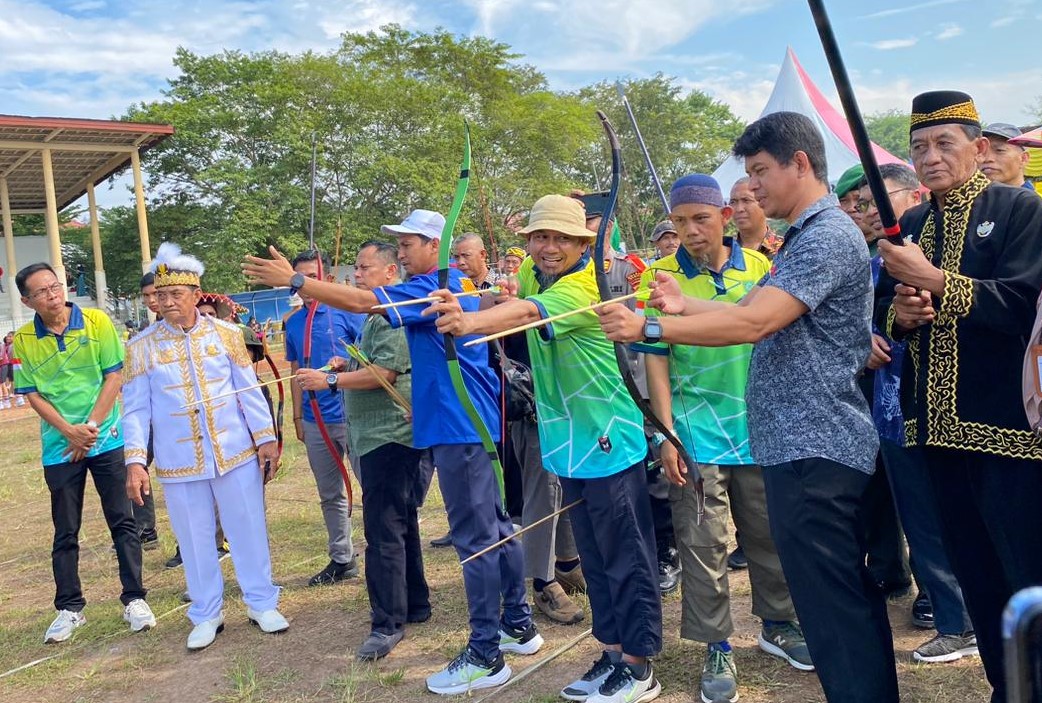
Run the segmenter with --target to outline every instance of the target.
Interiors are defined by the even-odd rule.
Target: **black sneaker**
[[[157,532],[153,530],[150,532],[144,533],[140,536],[141,546],[144,551],[153,551],[159,547],[159,541]]]
[[[658,569],[660,594],[665,595],[671,593],[679,587],[680,582],[681,570],[677,561],[678,556],[676,549],[670,548],[664,552],[660,552],[658,560]]]
[[[429,542],[432,547],[439,548],[451,547],[452,545],[451,533],[446,533],[445,535],[439,538],[433,539]]]
[[[327,566],[308,581],[308,586],[329,585],[350,578],[358,577],[359,571],[356,558],[353,557],[348,563],[341,563],[331,560]]]
[[[406,618],[406,623],[415,624],[427,622],[432,616],[432,611],[430,607],[415,611],[409,611]]]
[[[173,556],[165,562],[164,567],[168,569],[174,569],[182,566],[183,563],[180,551],[179,546],[178,546]]]
[[[743,570],[748,568],[748,560],[741,545],[739,545],[727,556],[727,567],[732,570]]]
[[[501,651],[529,655],[538,652],[544,642],[533,621],[525,629],[515,629],[501,622],[499,633],[500,640],[499,645]]]
[[[933,629],[935,626],[934,614],[931,600],[925,592],[919,591],[913,604],[911,610],[911,617],[913,625],[919,628],[926,629]]]

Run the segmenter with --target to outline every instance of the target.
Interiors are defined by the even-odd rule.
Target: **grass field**
[[[43,633],[53,617],[53,586],[49,557],[52,534],[48,496],[39,464],[38,423],[28,409],[0,412],[0,430],[8,448],[0,465],[0,701],[7,703],[71,702],[138,703],[166,701],[216,703],[376,702],[438,700],[424,689],[424,679],[459,651],[466,641],[466,608],[459,567],[452,550],[426,548],[427,540],[445,533],[446,521],[438,490],[433,488],[422,514],[421,532],[435,615],[427,623],[409,627],[404,642],[387,658],[374,665],[357,665],[352,655],[368,633],[368,602],[362,578],[329,587],[306,588],[306,579],[326,564],[326,539],[314,485],[299,442],[288,438],[283,471],[267,490],[269,528],[276,580],[285,587],[280,608],[292,624],[288,633],[266,636],[247,623],[229,559],[223,563],[227,580],[226,629],[212,648],[190,655],[183,646],[190,628],[181,602],[183,571],[162,568],[175,548],[158,484],[156,488],[162,549],[144,553],[145,579],[150,603],[160,621],[153,631],[132,636],[122,620],[116,562],[109,550],[111,542],[91,483],[85,500],[80,569],[86,598],[88,623],[63,645],[43,645]],[[732,605],[738,630],[735,637],[742,701],[791,703],[824,700],[816,679],[760,652],[756,646],[757,622],[751,617],[747,575],[731,574]],[[950,665],[918,665],[911,662],[911,650],[930,635],[908,625],[909,599],[891,606],[903,700],[944,703],[986,700],[987,689],[977,659]],[[655,664],[664,689],[661,701],[674,702],[696,700],[704,647],[678,639],[679,596],[665,600],[665,648]],[[597,657],[596,644],[588,637],[534,675],[492,695],[492,700],[506,702],[558,701],[557,692]],[[515,675],[579,635],[590,622],[568,627],[551,624],[537,615],[547,645],[534,657],[508,656]],[[356,550],[364,549],[359,507],[354,518]],[[484,700],[490,692],[480,690],[472,699]]]

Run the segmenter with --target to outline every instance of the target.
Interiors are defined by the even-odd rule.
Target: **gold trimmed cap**
[[[154,285],[157,288],[181,285],[199,287],[201,277],[205,270],[205,266],[195,257],[182,253],[179,246],[171,242],[164,242],[160,246],[151,265],[151,271],[155,277]]]
[[[910,132],[920,129],[945,124],[962,124],[979,127],[981,126],[979,115],[971,97],[967,94],[959,91],[942,90],[922,93],[913,98],[910,125]]]

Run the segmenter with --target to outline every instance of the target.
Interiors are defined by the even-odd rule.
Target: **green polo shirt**
[[[78,424],[86,421],[97,400],[106,374],[121,371],[124,359],[124,346],[112,322],[104,312],[96,309],[82,309],[71,303],[66,303],[70,310],[68,324],[63,334],[56,334],[47,329],[39,315],[19,329],[14,335],[14,392],[21,394],[37,393],[51,404],[69,423]],[[118,401],[99,427],[99,438],[87,456],[93,456],[124,446]],[[48,423],[41,421],[42,462],[44,466],[67,463],[68,441],[57,429]]]
[[[596,313],[590,310],[526,332],[531,363],[543,464],[546,469],[561,476],[583,479],[599,478],[615,474],[641,461],[647,452],[642,415],[623,385],[612,344],[601,330]],[[531,257],[524,260],[519,271],[519,296],[535,304],[543,318],[590,305],[600,299],[592,263],[588,251],[575,266],[544,289]]]
[[[674,429],[694,460],[703,464],[740,465],[754,463],[750,450],[745,395],[752,344],[718,347],[636,343],[632,347],[639,352],[669,356]],[[642,277],[641,287],[646,290],[657,272],[666,271],[678,281],[683,294],[693,298],[737,303],[769,272],[771,263],[763,254],[743,248],[733,238],[725,238],[724,243],[730,250],[729,258],[719,272],[698,266],[682,246],[675,254],[654,262]],[[660,315],[658,310],[647,308],[643,312],[648,317]]]

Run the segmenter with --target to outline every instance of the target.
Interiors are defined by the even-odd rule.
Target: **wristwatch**
[[[296,293],[305,285],[305,276],[301,273],[297,272],[293,274],[290,280],[290,285],[291,295]]]
[[[329,387],[330,393],[335,393],[339,390],[337,386],[338,374],[333,372],[326,374],[326,381]]]
[[[651,437],[651,442],[654,448],[660,447],[667,439],[663,433],[659,432],[655,432]]]
[[[645,319],[643,332],[645,342],[651,344],[659,343],[662,338],[662,328],[661,321],[656,317],[650,317]]]

